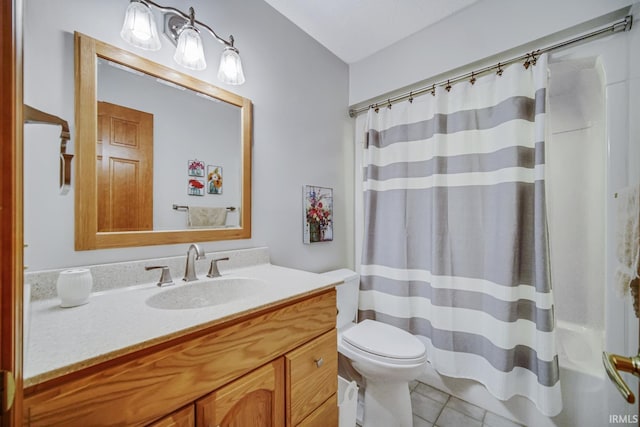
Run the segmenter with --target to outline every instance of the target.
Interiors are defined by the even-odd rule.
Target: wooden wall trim
[[[11,410],[1,416],[1,427],[22,425],[22,315],[23,245],[22,146],[22,0],[0,0],[0,77],[0,163],[2,170],[0,178],[0,269],[0,369],[13,372],[17,385],[16,396]]]

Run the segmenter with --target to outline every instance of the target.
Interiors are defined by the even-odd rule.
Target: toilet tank
[[[340,329],[350,323],[355,322],[358,308],[358,302],[360,277],[358,273],[348,269],[339,269],[323,273],[323,275],[328,276],[335,281],[344,281],[344,284],[336,285],[337,295],[337,306],[338,310],[337,321],[337,328]]]

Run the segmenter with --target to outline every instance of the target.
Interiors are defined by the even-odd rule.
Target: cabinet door
[[[196,426],[201,427],[280,427],[284,425],[284,362],[281,358],[260,368],[217,390],[196,402]]]
[[[195,422],[194,405],[192,404],[177,411],[150,424],[148,427],[195,427]]]

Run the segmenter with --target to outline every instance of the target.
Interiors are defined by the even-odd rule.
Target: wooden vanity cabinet
[[[26,426],[121,426],[186,427],[227,427],[337,426],[337,346],[335,326],[336,312],[335,290],[331,288],[249,314],[210,325],[205,328],[105,362],[25,389],[23,421]]]
[[[324,427],[337,425],[338,414],[336,390],[337,376],[337,366],[336,331],[334,329],[321,336],[289,352],[285,356],[258,369],[196,401],[196,427],[280,427],[285,425],[285,395],[286,397],[286,426]]]

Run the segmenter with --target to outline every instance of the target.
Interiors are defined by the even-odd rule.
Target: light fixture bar
[[[184,21],[189,22],[191,18],[189,15],[173,7],[166,6],[162,6],[158,4],[151,0],[135,0],[148,6],[152,6],[165,14],[172,14],[174,18],[176,15],[184,20]],[[230,40],[228,41],[220,36],[210,27],[206,24],[196,19],[193,20],[194,23],[208,31],[213,37],[226,46],[234,47],[234,39],[232,35],[229,36]],[[177,43],[177,36],[174,41]],[[165,22],[168,20],[165,18]],[[169,20],[172,18],[170,16]]]
[[[224,45],[217,76],[222,82],[232,85],[239,85],[244,83],[245,79],[242,65],[238,50],[234,45],[234,39],[231,34],[228,40],[221,37],[209,26],[195,18],[195,10],[190,6],[188,14],[173,7],[161,5],[152,0],[130,0],[122,29],[120,34],[123,39],[135,47],[148,50],[157,50],[161,48],[161,43],[158,36],[152,9],[157,9],[163,16],[164,34],[176,48],[173,58],[179,65],[192,70],[204,70],[207,66],[202,40],[200,36],[201,29],[205,30],[220,43]]]

